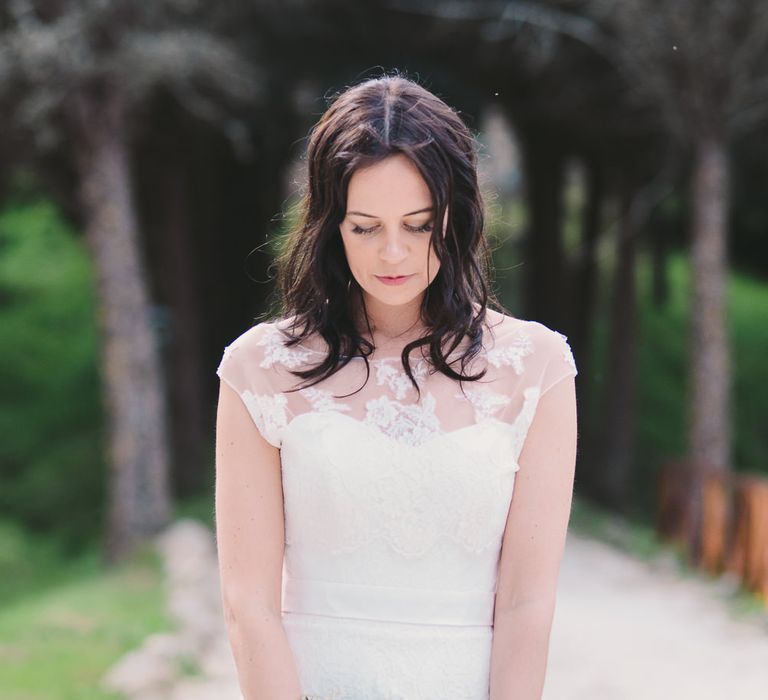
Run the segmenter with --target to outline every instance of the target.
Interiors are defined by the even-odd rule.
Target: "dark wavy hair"
[[[457,112],[424,87],[397,72],[361,82],[331,96],[328,109],[310,131],[307,152],[307,189],[299,204],[299,221],[287,235],[282,252],[276,258],[279,315],[293,318],[290,331],[283,329],[286,348],[296,345],[315,332],[327,342],[328,354],[315,368],[290,372],[314,385],[342,368],[357,354],[366,359],[366,382],[371,373],[367,357],[376,349],[355,327],[353,304],[357,295],[370,331],[363,295],[348,266],[339,228],[346,214],[347,188],[354,171],[402,153],[414,164],[429,187],[436,213],[429,242],[441,264],[438,273],[426,289],[420,308],[421,321],[430,332],[403,347],[401,358],[406,374],[421,395],[408,361],[411,351],[426,345],[432,369],[460,382],[481,380],[486,370],[474,375],[463,375],[466,365],[481,349],[488,302],[505,311],[493,294],[489,280],[491,257],[484,230],[484,206],[477,176],[477,142]],[[462,373],[456,372],[446,358],[467,338],[467,347],[459,359]],[[440,225],[450,204],[445,238]]]

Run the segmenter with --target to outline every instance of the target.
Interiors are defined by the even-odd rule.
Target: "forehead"
[[[417,168],[406,156],[398,154],[387,158],[373,165],[356,170],[350,178],[347,194],[347,204],[349,208],[375,215],[380,214],[384,210],[405,213],[431,206],[432,200],[428,186]]]

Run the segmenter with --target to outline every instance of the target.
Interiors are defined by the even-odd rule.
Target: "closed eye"
[[[432,222],[430,221],[418,227],[405,226],[406,229],[412,232],[430,232],[432,229]],[[367,228],[369,229],[362,228],[359,226],[355,225],[351,229],[352,233],[359,234],[366,234],[371,233],[376,230],[377,227]]]

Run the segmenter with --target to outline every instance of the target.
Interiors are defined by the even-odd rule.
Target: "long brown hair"
[[[329,97],[329,107],[310,131],[307,152],[307,189],[299,205],[299,222],[287,235],[284,248],[276,260],[280,317],[293,317],[292,331],[282,330],[289,348],[316,332],[327,342],[328,354],[316,367],[291,372],[314,385],[344,367],[356,354],[365,357],[367,376],[371,375],[367,357],[376,347],[360,335],[354,321],[353,296],[357,294],[365,309],[362,291],[348,267],[339,229],[346,214],[347,188],[353,172],[397,154],[405,154],[417,168],[428,186],[435,208],[435,222],[443,222],[446,206],[450,205],[445,236],[435,234],[443,228],[434,224],[429,242],[440,262],[440,270],[425,291],[419,312],[428,334],[405,345],[401,357],[405,373],[421,395],[410,367],[409,356],[414,349],[427,345],[429,361],[436,370],[458,381],[477,381],[485,375],[485,370],[472,376],[456,372],[445,359],[467,338],[467,347],[459,358],[462,370],[481,349],[488,301],[502,309],[489,284],[491,258],[484,230],[484,205],[477,178],[477,142],[459,114],[433,93],[398,72],[358,83]]]

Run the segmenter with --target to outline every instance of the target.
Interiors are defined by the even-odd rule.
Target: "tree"
[[[101,361],[104,402],[108,418],[109,501],[105,553],[108,562],[123,558],[139,540],[163,528],[170,516],[169,463],[165,392],[153,324],[151,304],[133,199],[130,145],[134,127],[141,121],[140,108],[157,85],[166,85],[186,108],[223,129],[235,147],[247,147],[242,124],[215,104],[212,97],[235,104],[253,103],[258,94],[258,77],[253,66],[242,59],[218,32],[227,19],[226,10],[210,10],[201,3],[169,0],[147,3],[124,0],[82,0],[70,3],[17,0],[7,6],[0,38],[0,92],[12,107],[15,128],[37,152],[65,145],[76,173],[78,200],[96,276],[99,305],[98,321],[103,339]]]
[[[692,163],[690,205],[691,210],[692,288],[689,339],[690,371],[688,458],[699,466],[723,473],[731,470],[730,381],[730,359],[726,322],[726,286],[728,219],[730,196],[729,142],[733,136],[753,127],[768,116],[768,81],[764,78],[768,60],[768,8],[759,0],[746,0],[736,3],[725,0],[683,0],[672,3],[655,0],[591,0],[588,11],[616,37],[611,49],[617,64],[636,88],[638,99],[657,104],[668,127],[678,141],[690,149]],[[695,478],[687,508],[694,557],[698,556],[702,495],[702,482]]]

